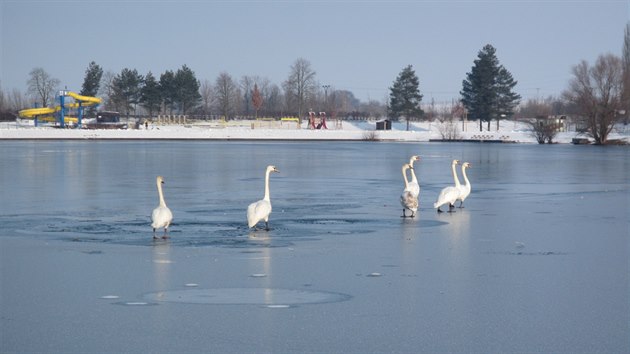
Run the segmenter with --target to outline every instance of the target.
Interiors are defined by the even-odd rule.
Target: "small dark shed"
[[[391,130],[391,120],[386,119],[386,120],[376,122],[376,130]]]

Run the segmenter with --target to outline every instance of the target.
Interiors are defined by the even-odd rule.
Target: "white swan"
[[[470,163],[467,162],[463,163],[461,168],[463,177],[466,184],[460,185],[460,195],[458,199],[460,202],[459,208],[463,208],[463,203],[466,198],[470,195],[471,191],[471,185],[466,173],[466,169],[473,166]]]
[[[269,228],[268,223],[269,216],[272,210],[270,199],[269,184],[269,178],[271,172],[280,172],[275,166],[270,165],[266,167],[265,180],[265,191],[264,198],[256,202],[250,204],[247,209],[247,215],[248,227],[251,228],[255,226],[259,221],[264,220],[265,222],[265,228],[268,232]]]
[[[453,159],[451,169],[452,167],[452,172],[455,185],[455,187],[459,189],[461,188],[461,184],[458,177],[455,166],[459,164],[459,160],[454,160]]]
[[[442,212],[440,208],[443,205],[448,203],[449,207],[449,212],[451,212],[454,207],[454,204],[459,197],[460,193],[460,184],[456,172],[456,165],[460,162],[457,160],[453,160],[451,166],[453,175],[455,182],[455,186],[450,186],[443,188],[434,204],[434,208],[436,208],[438,212]]]
[[[406,171],[410,168],[413,173],[413,169],[409,163],[402,165],[402,170],[403,178],[405,183],[405,187],[402,194],[401,193],[400,201],[403,208],[403,213],[402,218],[406,217],[406,210],[410,210],[412,212],[410,217],[414,218],[418,208],[418,200],[417,198],[410,189],[409,180],[408,182]]]
[[[171,210],[167,206],[165,202],[163,193],[162,188],[162,184],[164,183],[164,179],[162,176],[158,176],[156,180],[159,198],[159,206],[154,209],[151,217],[152,221],[151,225],[153,229],[153,239],[157,238],[155,235],[156,229],[164,228],[164,234],[162,238],[168,238],[167,233],[168,228],[173,218]]]
[[[411,175],[411,181],[409,181],[409,189],[413,194],[417,199],[420,191],[420,187],[417,179],[415,174],[414,163],[415,161],[419,161],[420,160],[420,156],[415,155],[410,158],[409,162]]]

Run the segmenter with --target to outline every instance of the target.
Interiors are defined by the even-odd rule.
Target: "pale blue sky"
[[[185,64],[195,72],[198,79],[214,82],[219,73],[225,71],[237,79],[244,75],[258,75],[280,85],[287,77],[292,63],[300,56],[310,61],[320,83],[352,91],[360,100],[375,99],[383,101],[398,73],[408,64],[412,64],[420,80],[420,89],[426,104],[433,97],[438,103],[458,98],[462,82],[482,47],[490,43],[496,48],[499,61],[510,71],[518,82],[515,90],[525,98],[560,94],[566,88],[572,66],[584,59],[592,63],[602,53],[621,55],[624,29],[630,18],[630,0],[601,0],[579,1],[560,0],[394,1],[228,1],[48,0],[0,0],[1,87],[5,90],[25,90],[29,72],[36,67],[42,67],[70,90],[80,91],[88,63],[94,61],[107,71],[118,73],[125,67],[138,70],[142,74],[152,71],[156,77],[167,70],[176,70]]]

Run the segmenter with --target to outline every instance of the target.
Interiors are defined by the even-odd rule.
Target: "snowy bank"
[[[376,121],[346,121],[329,129],[308,129],[305,122],[300,129],[273,129],[269,128],[253,129],[252,121],[238,121],[237,124],[223,124],[203,122],[198,124],[176,125],[149,125],[148,129],[128,129],[124,130],[106,129],[61,129],[50,127],[37,127],[20,125],[14,122],[0,123],[0,140],[39,140],[105,139],[110,140],[264,140],[350,141],[365,140],[419,142],[444,139],[445,125],[437,122],[418,122],[410,123],[408,132],[406,122],[392,122],[392,130],[376,130]],[[515,121],[502,121],[498,130],[494,121],[490,131],[485,130],[480,133],[478,121],[464,123],[458,122],[452,125],[458,141],[499,141],[517,143],[537,143],[527,124]],[[573,138],[585,136],[574,131],[558,133],[554,141],[560,143],[571,143]],[[630,130],[625,127],[621,129],[615,129],[609,138],[630,140]]]

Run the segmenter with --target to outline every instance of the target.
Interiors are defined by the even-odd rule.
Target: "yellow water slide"
[[[34,118],[36,117],[50,115],[60,110],[60,106],[56,106],[52,108],[45,107],[43,108],[37,108],[25,109],[18,112],[19,116],[22,118]]]
[[[61,106],[58,105],[51,108],[47,107],[39,108],[33,108],[21,110],[18,113],[19,117],[32,119],[37,118],[49,121],[54,121],[54,117],[51,116],[60,110]],[[67,108],[72,108],[85,107],[100,104],[102,99],[96,97],[80,95],[76,93],[68,91],[64,91],[64,96],[68,96],[74,99],[75,102],[63,105]],[[75,117],[64,117],[64,121],[77,123],[77,118]]]
[[[66,96],[72,97],[76,102],[70,105],[70,107],[75,108],[79,106],[79,101],[83,107],[88,106],[96,105],[101,103],[101,99],[96,97],[79,95],[73,92],[66,92]]]

